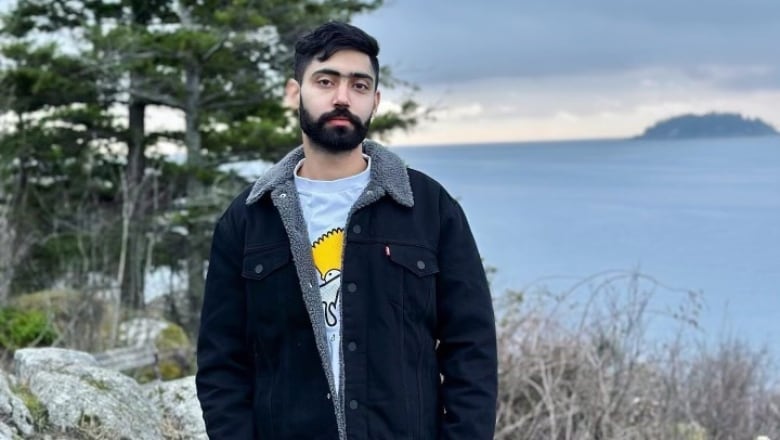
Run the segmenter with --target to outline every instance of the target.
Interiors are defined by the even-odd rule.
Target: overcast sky
[[[380,62],[392,67],[398,77],[415,82],[421,89],[415,96],[422,104],[435,107],[435,121],[424,123],[410,134],[393,137],[392,144],[412,144],[615,137],[636,135],[658,119],[688,112],[729,111],[761,118],[780,128],[780,0],[495,0],[482,2],[461,0],[387,0],[384,7],[353,21],[380,40]],[[388,108],[401,99],[397,91],[385,91],[384,100]]]
[[[424,122],[410,133],[393,136],[391,145],[445,144],[477,142],[622,137],[637,135],[658,120],[683,113],[734,112],[763,119],[780,129],[780,0],[483,0],[385,0],[385,5],[377,11],[356,18],[353,22],[375,36],[380,42],[380,63],[391,66],[398,78],[415,82],[421,89],[413,96],[424,106],[433,108],[434,120]],[[398,90],[384,90],[383,108],[393,108],[403,97]],[[6,9],[10,0],[0,0],[0,9]]]

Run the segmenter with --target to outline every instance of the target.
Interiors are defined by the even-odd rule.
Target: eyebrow
[[[328,68],[323,68],[315,71],[313,74],[323,74],[342,77],[361,79],[365,79],[370,81],[373,83],[374,79],[371,75],[361,72],[353,72],[348,74],[344,74],[336,70]]]

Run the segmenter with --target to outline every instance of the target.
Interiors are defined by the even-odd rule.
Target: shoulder
[[[412,168],[407,168],[407,172],[412,190],[416,199],[416,197],[420,191],[429,192],[437,192],[445,191],[444,186],[438,181],[422,171]]]
[[[218,227],[220,226],[224,228],[227,227],[232,230],[236,230],[238,226],[246,221],[248,204],[246,202],[249,195],[252,190],[252,185],[247,185],[240,193],[234,197],[218,219]]]
[[[408,168],[407,170],[416,205],[418,202],[429,203],[433,201],[438,201],[440,205],[449,205],[456,202],[455,200],[444,186],[444,185],[434,178],[419,170],[412,168]]]

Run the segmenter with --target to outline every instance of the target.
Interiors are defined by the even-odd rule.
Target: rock
[[[0,419],[13,425],[9,426],[4,423],[0,424],[0,439],[7,438],[12,438],[14,432],[18,433],[26,437],[33,433],[33,419],[28,408],[22,400],[13,393],[8,378],[4,372],[0,371]],[[6,432],[10,433],[7,437]]]
[[[181,378],[194,372],[194,350],[185,331],[179,326],[173,323],[162,320],[146,318],[138,318],[120,323],[119,340],[121,345],[131,347],[154,346],[160,358],[153,365],[141,366],[130,373],[135,378],[142,383],[158,379],[169,380]]]
[[[152,319],[148,318],[135,318],[121,323],[119,327],[119,343],[123,346],[135,346],[154,345],[157,338],[163,330],[172,324],[163,320]]]
[[[27,348],[16,350],[14,354],[14,367],[17,378],[22,382],[27,382],[30,377],[38,371],[42,370],[53,371],[63,367],[74,365],[91,366],[97,366],[97,362],[91,354],[79,351],[56,348]]]
[[[91,354],[77,351],[52,348],[30,348],[17,350],[14,357],[16,376],[8,376],[0,370],[0,440],[26,438],[59,440],[93,438],[156,440],[167,438],[194,440],[208,440],[197,395],[194,376],[166,382],[156,382],[142,386],[130,377],[117,371],[100,367]],[[157,334],[158,340],[164,332]]]
[[[14,440],[14,433],[13,429],[1,421],[0,422],[0,440]]]
[[[144,390],[149,400],[154,404],[163,415],[163,427],[174,430],[180,434],[181,438],[195,440],[208,440],[202,415],[202,411],[197,397],[194,375],[185,378],[164,382],[152,383],[144,386]]]
[[[146,396],[138,383],[129,377],[119,372],[98,367],[94,357],[87,353],[70,350],[50,348],[17,349],[14,357],[15,369],[20,382],[45,409],[47,416],[46,425],[58,431],[79,432],[90,438],[117,438],[153,440],[162,438],[161,428],[162,416]]]
[[[88,365],[72,364],[47,371],[42,369],[29,376],[28,386],[30,390],[47,409],[49,425],[59,430],[74,430],[83,432],[95,438],[120,438],[150,440],[162,438],[161,427],[162,418],[134,380],[118,372]]]

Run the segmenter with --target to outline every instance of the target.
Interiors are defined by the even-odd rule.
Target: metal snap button
[[[349,406],[352,410],[356,410],[358,407],[358,403],[356,400],[352,400],[349,402]]]
[[[264,268],[262,264],[257,264],[254,269],[254,272],[257,274],[259,274],[263,272]]]
[[[349,283],[348,282],[347,287],[348,292],[353,293],[357,291],[357,285],[354,283]]]
[[[417,263],[417,265],[418,269],[423,270],[426,268],[426,265],[424,261],[420,260]]]
[[[348,346],[348,350],[352,352],[354,352],[357,348],[357,344],[354,342],[349,342]]]
[[[360,234],[362,231],[362,227],[359,225],[354,225],[352,229],[353,233],[358,234]]]

